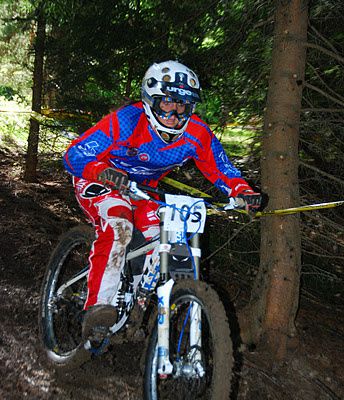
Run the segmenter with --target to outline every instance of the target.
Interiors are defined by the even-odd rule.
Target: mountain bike
[[[101,353],[118,337],[129,332],[133,341],[139,332],[148,343],[144,363],[144,398],[151,400],[166,399],[173,394],[174,399],[228,399],[230,394],[233,359],[232,343],[225,309],[212,285],[201,280],[200,267],[201,254],[200,237],[204,229],[207,209],[216,207],[201,198],[157,192],[163,197],[163,201],[153,199],[145,189],[153,190],[130,182],[129,195],[135,198],[149,199],[159,202],[160,234],[147,242],[135,231],[127,251],[125,267],[121,279],[117,320],[101,343],[94,344],[91,340],[82,340],[81,329],[87,292],[88,257],[91,245],[94,239],[91,227],[77,226],[62,236],[49,261],[42,287],[39,320],[41,337],[48,360],[57,368],[73,369]],[[133,277],[141,274],[147,252],[151,253],[149,265],[143,274],[139,285],[134,290]],[[233,208],[240,205],[232,199]]]

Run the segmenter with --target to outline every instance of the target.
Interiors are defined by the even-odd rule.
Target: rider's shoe
[[[107,336],[109,332],[109,328],[115,324],[117,319],[117,311],[115,307],[111,305],[96,305],[91,307],[86,311],[82,325],[82,336],[84,340],[88,339],[92,342],[96,342],[101,343],[103,339]]]

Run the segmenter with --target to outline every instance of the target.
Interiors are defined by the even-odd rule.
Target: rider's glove
[[[253,190],[246,190],[238,194],[236,198],[238,199],[242,199],[245,203],[245,208],[248,210],[256,211],[261,208],[262,201],[262,197],[261,193],[254,192]]]
[[[252,190],[247,190],[242,192],[235,197],[231,197],[229,198],[229,202],[224,208],[224,210],[239,209],[244,209],[249,210],[256,211],[261,208],[262,199],[262,195],[259,193],[257,193]]]
[[[100,172],[97,177],[97,180],[101,182],[106,186],[108,186],[114,189],[116,189],[122,192],[127,188],[129,179],[128,180],[128,176],[125,171],[109,167]]]

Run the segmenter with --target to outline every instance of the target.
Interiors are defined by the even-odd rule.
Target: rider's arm
[[[111,166],[108,160],[109,153],[113,146],[114,140],[115,139],[114,135],[118,135],[118,126],[116,114],[109,114],[79,137],[73,141],[67,149],[63,159],[65,167],[70,174],[89,180],[97,180],[100,173]]]
[[[244,179],[242,178],[239,170],[233,166],[225,152],[222,145],[208,126],[204,124],[203,127],[203,133],[200,137],[199,135],[201,146],[198,147],[197,156],[195,159],[196,164],[205,177],[228,196],[232,198],[241,198],[245,208],[255,210],[259,209],[261,207],[262,197],[260,193],[256,193]]]
[[[246,181],[241,176],[241,172],[233,166],[221,144],[214,134],[205,123],[199,131],[198,137],[198,141],[200,144],[197,148],[197,153],[195,160],[196,165],[206,178],[227,195],[235,198],[237,195],[246,191],[252,191],[252,189]]]

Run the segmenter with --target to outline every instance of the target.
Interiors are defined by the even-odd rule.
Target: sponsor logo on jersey
[[[146,153],[140,153],[138,157],[140,161],[145,161],[143,162],[149,161],[150,158],[148,154]]]
[[[99,145],[96,141],[92,141],[90,142],[85,144],[84,146],[79,144],[80,145],[77,145],[78,150],[81,152],[86,156],[94,156],[98,153],[97,152],[96,148],[100,146]]]

